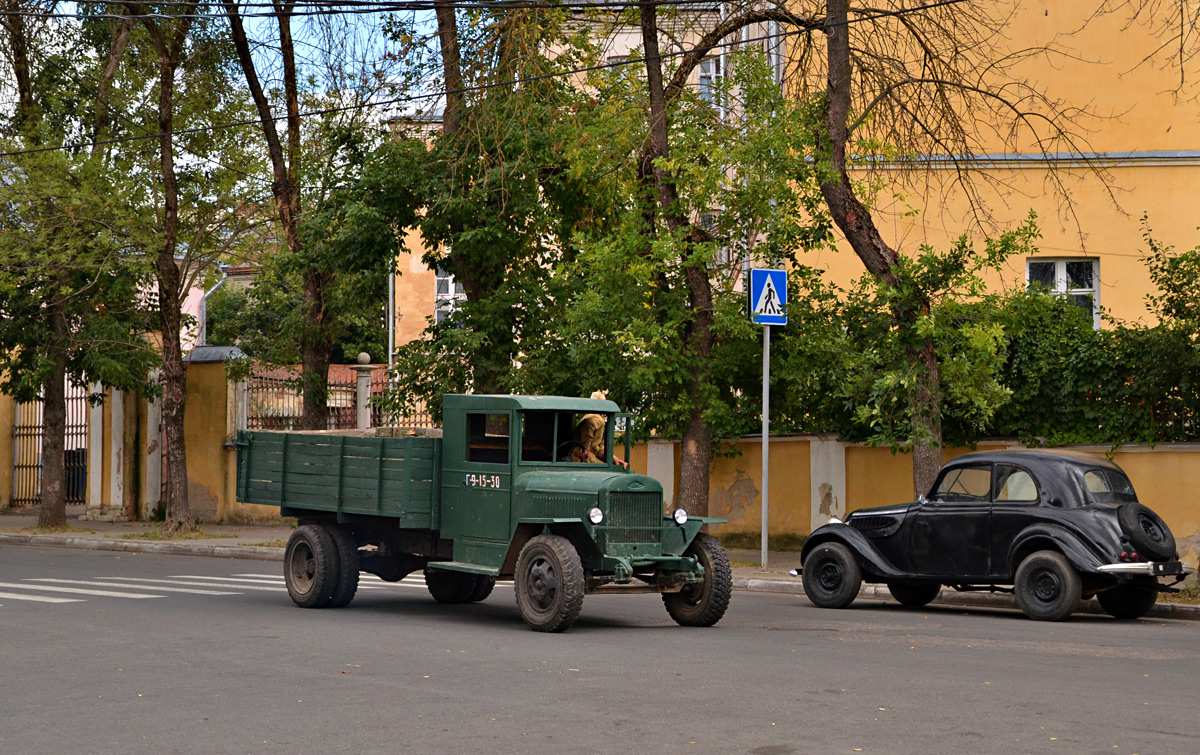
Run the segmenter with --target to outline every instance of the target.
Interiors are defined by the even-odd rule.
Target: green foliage
[[[17,156],[6,165],[0,177],[5,189],[0,204],[0,389],[26,402],[34,398],[51,375],[55,357],[66,357],[68,377],[77,386],[97,381],[116,388],[152,393],[157,389],[147,381],[156,355],[146,335],[151,328],[152,308],[145,291],[152,272],[143,258],[131,252],[129,228],[136,228],[137,209],[116,192],[99,161],[75,159],[56,151]]]

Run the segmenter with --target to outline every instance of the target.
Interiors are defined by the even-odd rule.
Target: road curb
[[[28,535],[13,533],[0,533],[0,544],[8,544],[59,547],[106,551],[178,555],[270,561],[283,561],[284,550],[280,547],[248,546],[232,546],[179,542],[143,542],[115,539],[102,539],[54,535]]]
[[[945,590],[932,601],[931,605],[994,608],[1019,610],[1012,595],[1000,593],[957,592]],[[749,591],[787,593],[799,596],[805,595],[801,579],[741,577],[734,576],[733,588]],[[1164,618],[1184,620],[1200,620],[1200,606],[1172,603],[1159,603],[1147,614],[1147,618]],[[859,593],[859,599],[892,600],[890,592],[883,586],[864,584]],[[1108,615],[1094,600],[1081,601],[1077,612],[1101,615]]]

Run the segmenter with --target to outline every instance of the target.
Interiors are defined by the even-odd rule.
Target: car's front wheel
[[[942,586],[937,583],[906,584],[900,583],[887,583],[888,590],[896,601],[905,607],[918,608],[926,605],[936,598],[940,592]]]
[[[1146,615],[1156,603],[1158,595],[1157,585],[1151,577],[1140,580],[1134,580],[1098,594],[1097,599],[1100,605],[1108,614],[1117,619],[1130,620],[1140,618]]]
[[[862,582],[861,570],[853,554],[846,545],[835,542],[829,542],[816,546],[806,557],[803,564],[802,580],[805,593],[811,602],[821,608],[844,608],[850,605],[857,596]]]
[[[1014,587],[1014,596],[1019,607],[1031,619],[1045,621],[1058,621],[1067,617],[1075,610],[1082,595],[1082,581],[1079,574],[1061,553],[1053,551],[1040,551],[1032,554],[1022,561],[1016,572]]]
[[[559,632],[570,627],[579,616],[585,592],[585,575],[578,552],[567,538],[556,535],[538,535],[529,540],[522,549],[518,558],[514,578],[516,600],[523,619],[534,631]]]

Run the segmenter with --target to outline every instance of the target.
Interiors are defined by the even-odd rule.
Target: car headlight
[[[684,509],[680,508],[674,511],[673,516],[674,521],[679,525],[685,524],[688,520],[688,514]]]
[[[588,511],[587,515],[590,522],[595,525],[599,525],[604,519],[604,515],[601,509],[597,507],[593,507]]]

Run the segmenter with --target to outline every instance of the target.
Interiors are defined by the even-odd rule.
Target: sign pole
[[[787,326],[787,270],[749,269],[748,311],[751,321],[763,327],[762,438],[761,507],[761,565],[765,568],[768,562],[769,448],[769,423],[770,331],[772,325]]]
[[[769,478],[769,396],[770,352],[770,325],[764,325],[763,330],[763,373],[762,396],[762,479],[761,486],[762,490],[761,511],[761,566],[766,569],[768,562],[768,500]]]

